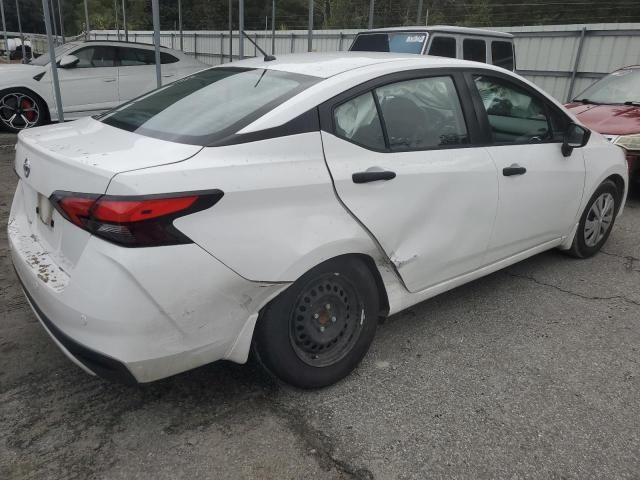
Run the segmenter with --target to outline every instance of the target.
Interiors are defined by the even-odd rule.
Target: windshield
[[[640,68],[635,68],[631,69],[625,69],[617,71],[605,77],[588,88],[576,98],[580,100],[588,100],[589,102],[605,104],[623,104],[626,102],[640,103]]]
[[[58,58],[73,48],[77,46],[77,44],[72,43],[68,43],[59,46],[55,48],[54,53],[55,51],[55,58]],[[50,58],[48,53],[46,53],[30,61],[31,65],[41,66],[45,66],[50,63]]]
[[[387,52],[398,53],[421,54],[428,35],[423,32],[387,32],[385,33],[370,33],[358,34],[349,50],[353,51]]]
[[[269,111],[320,80],[320,78],[273,70],[230,67],[222,67],[202,71],[138,98],[98,117],[100,121],[118,128],[148,136],[176,142],[206,146],[234,134]]]

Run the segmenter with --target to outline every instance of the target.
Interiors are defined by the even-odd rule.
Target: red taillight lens
[[[50,198],[55,207],[67,220],[97,236],[116,244],[129,247],[144,247],[192,243],[191,240],[173,226],[173,222],[176,218],[209,208],[222,198],[223,192],[219,190],[193,193],[131,197],[102,196],[56,191]]]

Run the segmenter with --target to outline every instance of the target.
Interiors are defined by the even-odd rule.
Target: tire
[[[44,125],[48,120],[48,110],[44,101],[32,92],[26,89],[18,88],[9,89],[0,92],[0,127],[12,133],[17,133],[24,129]]]
[[[588,202],[582,215],[570,250],[566,253],[576,258],[588,258],[596,254],[601,248],[607,240],[612,230],[617,213],[620,207],[620,195],[614,182],[610,180],[606,180],[598,187]],[[604,208],[605,210],[601,216],[599,211]],[[592,228],[587,228],[588,222]]]
[[[376,283],[364,261],[354,256],[341,256],[327,261],[307,272],[271,302],[262,312],[255,329],[252,348],[258,362],[269,372],[290,385],[305,389],[320,388],[336,383],[355,369],[367,352],[374,338],[380,311],[378,294]]]

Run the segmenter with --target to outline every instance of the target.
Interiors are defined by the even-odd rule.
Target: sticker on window
[[[407,36],[405,42],[408,43],[420,43],[424,42],[425,36],[423,35],[416,35],[412,36]]]

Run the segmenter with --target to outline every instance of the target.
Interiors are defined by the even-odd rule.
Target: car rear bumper
[[[239,276],[195,244],[148,248],[123,248],[93,237],[89,240],[74,265],[58,261],[56,252],[48,252],[29,228],[20,203],[14,203],[8,225],[9,243],[13,264],[30,304],[43,326],[63,351],[76,363],[89,372],[103,377],[128,383],[153,381],[221,359],[226,359],[240,363],[246,361],[254,325],[260,308],[288,285],[251,282]]]

